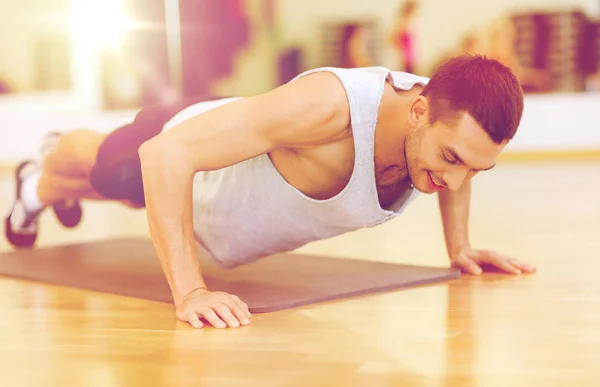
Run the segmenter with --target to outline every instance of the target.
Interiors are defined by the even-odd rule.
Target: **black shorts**
[[[141,109],[132,122],[111,132],[100,146],[96,159],[96,163],[92,169],[90,177],[91,184],[96,191],[107,199],[120,200],[128,200],[141,207],[145,207],[145,202],[141,169],[141,165],[138,153],[139,147],[148,140],[161,133],[165,124],[179,112],[189,106],[199,102],[211,100],[209,98],[183,100],[170,104],[151,106]]]

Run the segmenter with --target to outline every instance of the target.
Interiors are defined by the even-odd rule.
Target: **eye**
[[[459,161],[455,158],[444,153],[442,153],[442,158],[444,161],[454,165],[459,163]]]

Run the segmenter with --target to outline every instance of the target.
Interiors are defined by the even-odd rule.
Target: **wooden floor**
[[[145,386],[263,386],[382,386],[465,386],[506,387],[599,386],[600,378],[600,164],[503,165],[475,180],[472,216],[472,242],[478,247],[495,249],[538,265],[539,271],[535,276],[515,277],[494,274],[476,278],[464,278],[452,283],[394,292],[265,315],[255,315],[253,326],[235,330],[194,330],[176,320],[171,306],[133,299],[0,278],[0,386],[88,387]],[[421,196],[402,217],[386,225],[307,246],[303,251],[358,258],[444,266],[446,261],[435,197]],[[43,216],[40,245],[47,245],[125,235],[147,235],[144,213],[112,204],[87,203],[84,223],[75,232],[59,228],[49,212]],[[13,196],[11,179],[0,178],[0,204],[7,209]],[[10,248],[3,239],[1,249]]]

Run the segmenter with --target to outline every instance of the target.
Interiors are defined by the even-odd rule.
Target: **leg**
[[[73,201],[87,199],[104,199],[93,188],[89,180],[91,171],[94,166],[98,151],[107,135],[89,130],[74,130],[60,135],[55,143],[50,148],[43,158],[37,190],[37,196],[43,206],[54,205],[68,201]]]
[[[169,104],[151,106],[141,109],[132,123],[123,126],[108,134],[85,129],[74,130],[54,137],[55,141],[48,146],[43,159],[37,194],[42,205],[56,205],[65,201],[85,199],[102,200],[119,200],[132,207],[143,207],[145,203],[141,178],[141,168],[138,155],[138,149],[144,142],[160,133],[165,123],[177,113],[183,109],[198,101],[198,99],[187,99]]]
[[[107,135],[89,130],[74,130],[63,134],[50,136],[52,141],[44,155],[40,167],[30,161],[22,163],[16,171],[16,200],[11,211],[5,220],[5,236],[14,247],[32,247],[37,237],[37,223],[39,215],[46,206],[52,206],[60,222],[67,227],[74,227],[79,223],[81,216],[80,200],[116,200],[135,208],[143,208],[145,204],[138,149],[142,143],[159,134],[163,129],[165,123],[178,112],[196,101],[184,100],[173,104],[152,106],[141,110],[133,122],[117,129]],[[30,174],[26,170],[34,168]]]
[[[126,199],[137,196],[129,191],[140,191],[142,187],[141,174],[138,179],[119,179],[123,174],[123,170],[128,168],[133,170],[140,169],[137,154],[137,149],[142,142],[148,139],[144,130],[137,125],[130,124],[119,128],[109,134],[100,133],[90,130],[76,130],[62,134],[44,155],[39,179],[37,187],[37,196],[40,202],[44,206],[61,204],[81,200],[117,200],[130,207],[138,208],[142,207],[141,203]],[[105,186],[111,187],[120,193],[117,195],[109,195]]]
[[[54,136],[53,140],[47,142],[45,149],[42,153],[42,162],[44,171],[66,176],[71,177],[88,177],[91,169],[95,163],[98,151],[101,145],[108,135],[87,129],[77,129]]]
[[[97,153],[95,163],[91,170],[90,181],[95,190],[105,198],[122,201],[133,207],[145,207],[145,201],[138,150],[143,143],[162,132],[165,124],[177,113],[196,102],[204,100],[205,99],[186,99],[169,104],[149,106],[141,110],[132,123],[110,134],[102,143]]]
[[[82,211],[78,200],[87,199],[103,199],[92,188],[89,180],[89,176],[95,156],[105,135],[88,130],[76,130],[62,134],[51,134],[46,139],[41,162],[27,161],[20,164],[16,171],[15,177],[16,183],[16,200],[11,211],[5,221],[5,230],[6,236],[10,243],[18,247],[31,247],[37,238],[37,225],[39,216],[47,206],[51,206],[59,221],[65,226],[70,228],[78,225],[82,216]]]
[[[43,172],[39,179],[37,192],[40,203],[44,206],[55,205],[65,203],[66,206],[69,202],[81,200],[101,200],[105,199],[93,189],[88,178],[82,177],[69,177],[49,172]]]

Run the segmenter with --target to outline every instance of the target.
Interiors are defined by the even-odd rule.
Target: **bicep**
[[[333,140],[345,131],[349,123],[349,108],[345,91],[341,83],[334,74],[324,72],[312,74],[263,94],[234,101],[203,113],[187,120],[149,141],[150,147],[155,146],[161,149],[161,153],[166,154],[195,171],[219,169],[271,151],[275,149],[286,147],[292,148],[322,144]]]

